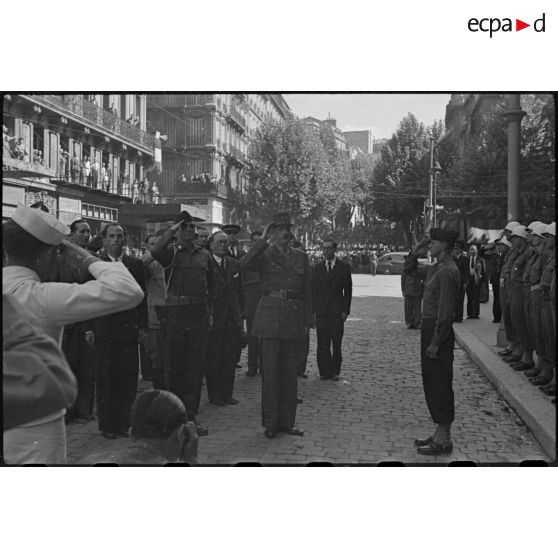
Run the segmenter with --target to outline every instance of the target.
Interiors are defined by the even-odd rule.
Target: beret
[[[46,244],[53,245],[59,245],[70,233],[70,228],[52,215],[41,210],[28,207],[19,203],[11,219],[23,229],[34,237]]]
[[[182,211],[174,221],[174,223],[179,223],[177,222],[184,221],[185,223],[189,223],[200,222],[204,220],[202,219],[193,217],[188,211]]]
[[[292,226],[293,224],[291,218],[289,214],[285,212],[281,212],[274,214],[272,218],[272,221],[275,226],[280,226],[285,225]]]

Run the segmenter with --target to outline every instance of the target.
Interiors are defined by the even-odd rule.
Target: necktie
[[[221,260],[220,265],[221,270],[224,271],[225,271],[225,259],[224,256]]]
[[[328,273],[331,273],[332,269],[332,262],[330,261],[328,261]]]

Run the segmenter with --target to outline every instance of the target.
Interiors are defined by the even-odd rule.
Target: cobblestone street
[[[399,276],[383,276],[353,275],[354,287],[352,311],[345,329],[342,375],[340,382],[320,381],[315,358],[315,332],[311,332],[311,344],[307,370],[309,378],[299,380],[299,396],[304,399],[297,412],[297,426],[306,432],[303,438],[280,435],[272,441],[264,438],[260,415],[261,379],[246,377],[245,366],[237,371],[235,395],[241,402],[239,406],[215,407],[208,404],[204,389],[199,419],[211,432],[199,441],[199,457],[203,464],[233,464],[239,462],[255,462],[275,464],[303,464],[313,461],[326,461],[334,463],[376,463],[387,460],[421,464],[445,463],[457,460],[469,460],[479,463],[515,463],[529,459],[549,459],[532,435],[461,348],[455,348],[454,389],[456,397],[456,419],[452,431],[454,450],[451,456],[429,457],[418,455],[413,445],[414,437],[431,435],[433,428],[424,399],[420,374],[419,331],[405,329]],[[128,442],[124,439],[109,442],[98,434],[96,421],[85,425],[68,425],[68,463],[75,463],[91,453],[107,450]]]

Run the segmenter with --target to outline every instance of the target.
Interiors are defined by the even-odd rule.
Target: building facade
[[[132,203],[133,190],[145,180],[155,164],[155,137],[146,131],[146,96],[133,94],[87,95],[80,94],[60,95],[8,95],[3,96],[3,219],[9,218],[15,210],[17,203],[32,204],[41,200],[53,215],[68,224],[81,217],[89,222],[93,234],[97,234],[105,223],[120,221],[121,206]],[[130,240],[135,244],[142,232],[137,230]]]
[[[371,130],[362,130],[358,131],[349,131],[343,132],[345,138],[350,148],[355,148],[361,152],[365,154],[372,154],[373,150],[373,138]]]
[[[301,119],[301,122],[308,131],[319,134],[320,129],[324,127],[330,128],[333,134],[335,141],[335,145],[338,151],[344,156],[349,157],[350,153],[348,144],[344,134],[337,126],[336,120],[330,116],[323,121],[313,117],[306,117]]]
[[[249,147],[255,132],[263,121],[285,119],[290,110],[281,95],[256,94],[174,94],[170,95],[147,95],[147,118],[151,129],[157,130],[166,138],[162,145],[162,174],[159,179],[159,190],[165,200],[189,204],[206,212],[206,225],[212,231],[217,230],[221,224],[237,221],[236,208],[231,199],[233,193],[246,187],[248,179]]]

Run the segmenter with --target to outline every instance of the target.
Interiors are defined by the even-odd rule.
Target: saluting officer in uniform
[[[454,395],[452,387],[453,371],[454,335],[453,324],[458,302],[461,276],[451,254],[459,233],[434,227],[430,232],[430,239],[424,239],[412,253],[417,257],[426,251],[429,244],[431,255],[438,261],[435,265],[429,266],[424,288],[421,330],[421,363],[423,384],[427,405],[432,418],[437,427],[433,436],[423,439],[415,440],[418,452],[425,455],[437,455],[451,452],[453,448],[450,433],[451,424],[454,420]]]
[[[253,271],[245,270],[243,276],[244,292],[244,296],[246,311],[246,320],[248,339],[248,368],[247,375],[251,377],[256,376],[261,369],[260,346],[260,342],[258,338],[252,334],[253,323],[256,311],[261,295],[261,284],[259,272]],[[252,231],[250,235],[251,244],[252,246],[262,237],[262,231]]]
[[[312,323],[310,270],[308,257],[303,251],[290,247],[292,223],[288,213],[277,213],[264,230],[262,239],[258,240],[240,263],[245,269],[260,272],[262,296],[258,304],[251,334],[261,337],[263,369],[262,380],[262,414],[266,437],[274,439],[278,431],[300,436],[304,433],[294,427],[297,403],[297,366],[300,353],[303,347],[305,337]]]
[[[196,227],[194,219],[187,211],[183,211],[177,218],[174,225],[160,237],[152,251],[152,256],[165,268],[167,287],[161,324],[164,328],[164,341],[167,371],[167,388],[180,397],[187,409],[188,419],[194,422],[199,435],[205,435],[209,432],[196,419],[199,407],[203,377],[203,370],[208,330],[212,322],[213,301],[215,296],[215,270],[210,254],[205,250],[195,245]],[[176,246],[169,245],[176,235]]]

